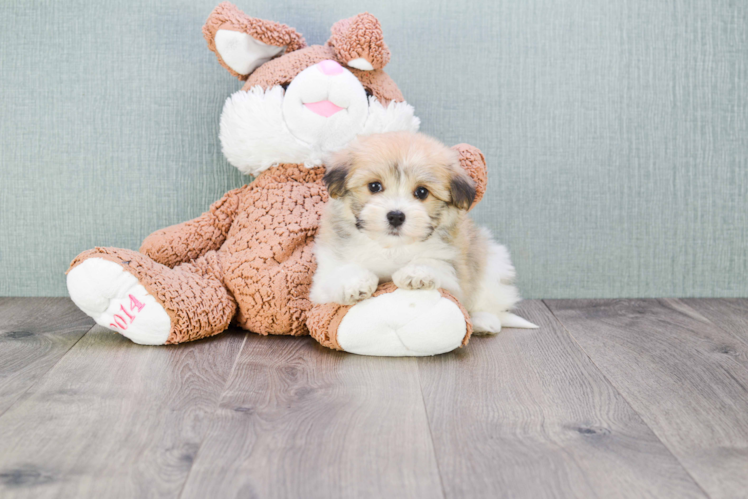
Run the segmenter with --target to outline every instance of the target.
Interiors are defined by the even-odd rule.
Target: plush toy
[[[314,305],[307,299],[315,267],[312,246],[322,209],[329,196],[322,181],[325,156],[344,147],[357,135],[400,130],[416,131],[420,123],[390,77],[382,69],[391,59],[378,20],[368,13],[337,22],[326,45],[307,46],[303,36],[288,26],[247,16],[230,3],[222,3],[210,14],[202,33],[222,66],[245,83],[242,89],[226,99],[221,118],[220,138],[226,159],[243,173],[257,176],[249,185],[230,191],[196,219],[156,231],[145,239],[139,251],[99,247],[76,256],[68,271],[67,284],[73,302],[98,323],[138,343],[156,345],[179,343],[216,335],[232,324],[262,335],[311,335],[324,346],[360,354],[393,356],[430,355],[446,352],[468,343],[472,326],[464,307],[446,291],[401,291],[391,283],[382,284],[372,297],[353,306]],[[477,183],[476,203],[484,194],[487,178],[484,158],[477,148],[459,144],[460,162]]]

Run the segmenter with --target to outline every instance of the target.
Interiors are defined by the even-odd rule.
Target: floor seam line
[[[419,389],[421,396],[422,404],[426,420],[427,427],[432,445],[433,454],[439,478],[440,487],[442,492],[442,498],[447,499],[446,491],[437,453],[430,420],[429,414],[424,395],[420,369],[421,360],[416,359],[416,373],[418,380]]]
[[[617,386],[604,372],[579,342],[571,331],[555,313],[551,307],[547,304],[546,299],[542,299],[541,302],[558,322],[574,343],[589,360],[600,374],[621,397],[636,415],[640,418],[642,422],[652,433],[677,462],[694,483],[704,494],[706,498],[712,498],[711,496],[701,484],[691,473],[669,446],[647,422],[645,418],[626,397]]]
[[[229,372],[222,388],[220,395],[212,412],[211,412],[214,416],[220,407],[223,396],[234,372],[238,363],[239,358],[245,346],[249,333],[245,331],[244,338]],[[197,462],[201,451],[206,440],[209,428],[205,430],[205,431],[200,441],[200,443],[193,459],[188,472],[185,477],[184,481],[176,498],[183,498],[184,491],[195,465]]]
[[[736,335],[731,331],[716,323],[709,317],[704,314],[697,309],[685,302],[680,298],[672,298],[667,300],[672,300],[676,301],[681,305],[688,308],[697,313],[709,322],[709,324],[726,334],[731,338],[735,340],[739,343],[743,345],[748,346],[748,341]],[[721,298],[717,298],[713,300],[722,300]]]

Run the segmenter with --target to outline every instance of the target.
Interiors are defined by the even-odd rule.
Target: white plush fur
[[[337,336],[338,342],[345,351],[358,354],[380,356],[429,356],[451,351],[460,346],[466,331],[466,322],[463,314],[455,303],[444,297],[436,290],[427,290],[414,291],[399,289],[394,292],[367,299],[354,305],[346,314],[338,327]]]
[[[363,58],[357,58],[352,60],[348,61],[347,65],[354,68],[365,71],[371,71],[374,69],[370,62]]]
[[[274,46],[266,44],[257,40],[245,33],[229,30],[218,30],[215,36],[215,44],[218,52],[225,63],[232,69],[241,75],[248,75],[261,65],[273,58],[281,54],[285,51],[286,46]]]
[[[224,106],[221,118],[220,137],[224,153],[229,162],[245,174],[256,175],[274,165],[284,163],[303,163],[309,168],[320,165],[328,154],[343,148],[346,144],[333,137],[326,141],[310,143],[297,138],[289,129],[283,113],[284,90],[279,85],[264,91],[259,86],[246,91],[238,91],[228,98]],[[419,118],[415,117],[413,107],[406,103],[391,102],[386,107],[373,97],[369,97],[366,117],[358,130],[347,130],[346,135],[351,133],[362,135],[392,131],[417,131],[420,124]]]
[[[146,290],[133,275],[127,272],[119,264],[100,258],[89,258],[71,270],[67,276],[67,285],[70,296],[74,303],[101,326],[114,330],[138,344],[151,345],[163,345],[169,337],[171,321],[166,311]],[[139,301],[143,308],[132,308],[131,295]]]
[[[288,128],[296,139],[307,144],[314,144],[327,151],[335,151],[347,145],[363,128],[369,114],[369,105],[365,89],[351,72],[339,66],[340,72],[330,75],[325,74],[318,65],[313,65],[300,72],[288,86],[283,101],[283,117]],[[344,109],[328,117],[311,112],[304,104],[328,101]]]

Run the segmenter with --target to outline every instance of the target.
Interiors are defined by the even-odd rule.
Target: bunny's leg
[[[333,304],[314,305],[308,316],[307,323],[311,335],[323,345],[335,349],[363,355],[386,356],[428,356],[449,352],[467,343],[472,332],[472,325],[467,311],[452,295],[443,290],[405,290],[396,288],[391,282],[379,286],[372,297],[352,306]]]
[[[141,253],[130,250],[98,247],[81,254],[73,261],[67,275],[68,290],[74,303],[100,325],[111,329],[140,344],[155,345],[172,344],[194,340],[220,333],[227,328],[236,310],[236,303],[222,283],[220,263],[216,252],[212,251],[189,263],[182,264],[172,269],[156,262]]]

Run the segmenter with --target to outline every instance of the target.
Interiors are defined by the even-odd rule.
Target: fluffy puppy
[[[487,230],[477,228],[466,214],[475,197],[475,183],[460,166],[458,153],[426,135],[406,132],[392,132],[361,137],[344,150],[334,154],[326,164],[325,182],[331,198],[322,217],[315,243],[317,266],[309,299],[316,303],[353,304],[371,296],[380,282],[393,281],[397,287],[411,290],[443,288],[457,297],[469,312],[476,333],[498,333],[503,326],[536,326],[508,312],[520,299],[513,283],[515,272],[506,248],[494,242]]]

